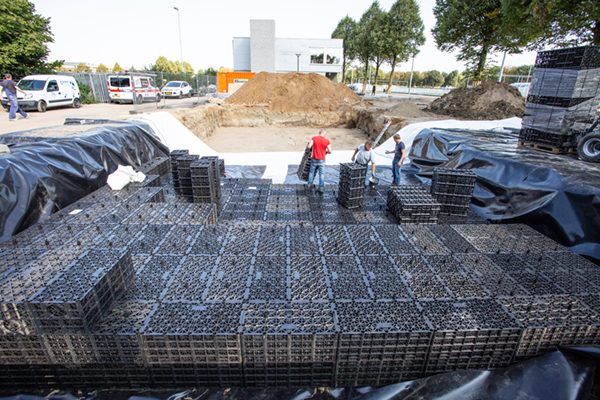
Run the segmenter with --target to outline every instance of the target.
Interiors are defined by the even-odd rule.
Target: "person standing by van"
[[[17,110],[26,120],[30,116],[21,109],[18,104],[17,91],[19,91],[27,97],[27,93],[18,88],[12,79],[11,74],[7,73],[4,76],[4,80],[0,84],[1,89],[5,92],[7,97],[10,104],[9,117],[9,121],[15,121]]]

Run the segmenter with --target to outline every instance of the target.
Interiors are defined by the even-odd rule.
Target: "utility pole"
[[[179,30],[180,46],[181,64],[181,71],[183,75],[184,69],[183,61],[182,44],[181,32],[180,23],[180,17],[179,8],[177,7],[173,7],[176,11],[177,9],[178,21]]]
[[[411,89],[413,77],[414,61],[414,55],[413,58],[411,67],[410,84],[409,82],[408,94],[412,93],[411,92]]]
[[[504,54],[501,68],[498,80],[498,82],[500,82],[502,81],[504,65],[505,65],[505,60],[507,52],[505,50]]]
[[[297,56],[297,72],[299,72],[299,59],[302,53],[300,52],[294,54]]]

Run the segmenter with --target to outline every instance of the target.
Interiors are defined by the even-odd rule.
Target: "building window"
[[[323,64],[324,60],[324,49],[322,48],[311,48],[311,64]]]
[[[340,59],[341,49],[337,48],[311,48],[311,64],[340,64]]]
[[[337,49],[327,49],[327,64],[340,64],[340,50],[339,48]]]

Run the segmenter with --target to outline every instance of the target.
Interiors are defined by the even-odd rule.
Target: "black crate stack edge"
[[[191,200],[193,198],[193,194],[191,174],[191,170],[190,165],[194,162],[198,160],[199,156],[197,155],[182,155],[177,158],[177,168],[179,180],[179,188],[181,195],[186,197]]]
[[[174,150],[170,152],[170,157],[171,171],[173,180],[173,184],[175,191],[179,192],[180,184],[179,182],[178,163],[177,161],[179,157],[189,155],[189,150]]]
[[[349,209],[361,208],[364,204],[366,170],[366,166],[356,163],[340,163],[339,182],[339,187],[337,200],[339,204]]]
[[[299,179],[299,180],[307,182],[308,178],[311,164],[312,149],[311,149],[306,148],[297,171],[297,175]]]
[[[595,111],[600,101],[600,46],[586,46],[564,49],[544,51],[538,53],[529,90],[519,138],[520,143],[546,147],[552,149],[565,149],[577,147],[576,135],[583,133],[590,127],[595,118]]]
[[[398,220],[401,224],[437,224],[439,220],[439,216],[441,209],[441,205],[432,196],[427,190],[425,186],[417,185],[399,185],[390,187],[388,191],[387,206],[390,211]]]
[[[470,170],[459,170],[447,168],[435,168],[433,175],[431,189],[431,194],[441,204],[440,214],[447,215],[466,216],[468,212],[477,176]]]

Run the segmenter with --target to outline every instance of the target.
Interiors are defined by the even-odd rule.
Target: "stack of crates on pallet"
[[[214,166],[214,161],[201,158],[190,165],[193,196],[194,203],[214,203],[218,202],[218,199],[215,187]]]
[[[387,207],[400,223],[415,224],[436,224],[438,223],[441,206],[431,195],[424,186],[418,185],[406,185],[402,186],[391,186],[388,191]]]
[[[447,168],[435,168],[432,181],[431,193],[441,205],[440,213],[446,215],[466,216],[468,212],[477,176],[470,170],[459,170]]]
[[[298,168],[297,174],[298,178],[302,181],[307,181],[309,176],[311,161],[312,149],[307,148],[304,153],[302,159]]]
[[[194,162],[198,160],[199,156],[197,155],[184,155],[177,158],[177,167],[179,179],[180,193],[184,196],[189,198],[193,197],[192,185],[191,172],[190,165]]]
[[[213,176],[214,182],[213,181],[214,190],[218,201],[221,197],[221,185],[220,181],[221,175],[221,167],[219,161],[220,161],[218,156],[202,156],[201,160],[211,163],[213,170]],[[224,162],[223,164],[223,170],[224,168]]]
[[[350,209],[363,207],[364,203],[366,168],[365,166],[357,163],[340,163],[340,169],[339,188],[337,201],[343,206]]]
[[[577,146],[577,140],[576,136],[586,131],[595,120],[595,111],[600,101],[600,46],[586,46],[573,48],[544,51],[538,53],[522,122],[522,127],[519,137],[520,144],[557,152],[564,151]]]
[[[178,164],[177,162],[178,158],[182,156],[189,155],[189,150],[173,150],[170,154],[170,159],[171,169],[173,180],[173,184],[175,191],[179,191],[180,186],[179,181]]]

